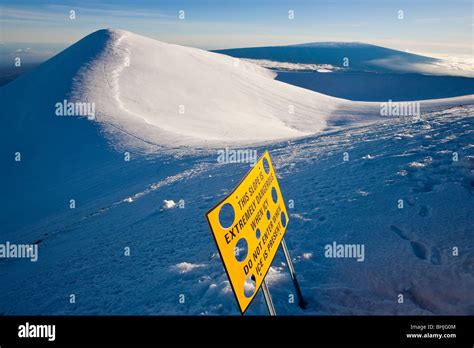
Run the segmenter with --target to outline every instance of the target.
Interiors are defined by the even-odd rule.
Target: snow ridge
[[[259,144],[303,137],[332,128],[381,120],[380,103],[354,102],[321,94],[275,80],[275,73],[265,68],[244,60],[208,51],[165,43],[122,30],[108,29],[94,32],[43,64],[33,73],[3,88],[7,100],[13,100],[18,90],[31,90],[44,89],[53,103],[69,95],[72,101],[95,103],[96,121],[112,146],[119,148],[146,150],[213,147]],[[462,97],[421,102],[423,112],[435,111],[449,106],[470,104],[474,102],[474,95]],[[51,104],[22,103],[10,106],[14,110],[23,109],[24,114],[50,114]],[[55,83],[64,87],[64,95],[48,90],[51,72],[55,74]],[[70,69],[71,61],[76,70]]]

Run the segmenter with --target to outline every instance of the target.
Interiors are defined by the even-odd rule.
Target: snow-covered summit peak
[[[371,121],[380,118],[380,103],[353,102],[324,95],[274,80],[274,72],[252,63],[225,55],[194,48],[165,43],[120,29],[101,29],[85,37],[46,62],[30,73],[23,76],[0,90],[2,95],[16,115],[12,121],[18,129],[25,129],[25,121],[32,127],[39,122],[54,127],[58,122],[54,106],[65,101],[94,107],[94,121],[104,130],[112,144],[118,146],[144,146],[155,145],[167,147],[186,146],[221,146],[225,144],[249,144],[299,137],[323,130],[330,124],[346,124],[362,121]]]

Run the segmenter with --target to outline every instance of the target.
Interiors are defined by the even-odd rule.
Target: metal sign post
[[[269,290],[265,278],[262,283],[262,289],[264,296],[270,316],[276,316],[276,312],[273,304]]]
[[[298,300],[298,304],[302,309],[306,309],[307,304],[304,300],[299,284],[297,280],[296,274],[286,243],[284,237],[281,242],[281,243],[289,269],[291,278],[297,294]],[[276,316],[276,312],[273,303],[266,281],[264,278],[262,285],[262,289],[264,297],[270,316]]]
[[[281,242],[282,248],[284,252],[287,263],[290,271],[290,275],[297,294],[299,307],[303,309],[306,309],[307,304],[304,300],[299,284],[297,280],[296,275],[290,255],[284,238],[283,238]]]

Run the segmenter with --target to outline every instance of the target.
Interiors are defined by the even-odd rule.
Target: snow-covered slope
[[[385,102],[389,99],[393,101],[404,101],[453,97],[474,94],[474,78],[451,76],[438,76],[410,73],[388,73],[337,71],[332,73],[325,73],[301,71],[278,71],[277,80],[335,97],[360,101],[374,101]]]
[[[324,95],[274,80],[275,73],[248,62],[236,60],[228,56],[192,48],[164,43],[125,31],[108,29],[94,32],[42,65],[37,69],[2,89],[2,100],[9,110],[26,115],[14,120],[18,128],[32,125],[32,114],[39,122],[58,123],[54,114],[54,104],[66,98],[70,101],[94,103],[96,120],[115,145],[136,147],[151,144],[169,147],[188,145],[199,146],[241,143],[249,144],[272,140],[305,136],[325,129],[328,125],[372,121],[380,118],[380,105],[376,103],[357,103]],[[473,97],[446,101],[427,102],[423,105],[425,112],[442,105],[472,102]]]
[[[474,215],[474,109],[471,105],[431,114],[421,121],[395,119],[385,122],[312,136],[304,139],[255,148],[260,156],[268,148],[275,166],[284,198],[295,202],[288,210],[290,220],[285,237],[309,308],[305,311],[287,299],[294,291],[284,257],[280,250],[267,277],[278,315],[301,315],[474,315],[474,233],[472,219]],[[83,173],[68,173],[62,181],[74,177],[87,187],[91,201],[78,200],[77,208],[67,217],[66,201],[54,217],[10,234],[2,228],[0,240],[39,244],[39,259],[36,263],[25,260],[0,260],[0,314],[133,315],[238,315],[239,311],[205,217],[206,211],[225,197],[249,169],[249,163],[218,164],[216,151],[171,160],[159,154],[151,161],[133,158],[127,165],[101,168],[109,175],[95,177],[96,185],[91,185]],[[352,258],[325,258],[325,245],[334,243],[365,244],[365,259],[361,263]],[[247,313],[264,315],[268,312],[260,293]],[[163,200],[182,200],[184,208],[165,209]],[[130,173],[124,180],[110,175],[113,170]],[[18,193],[30,197],[34,195],[23,188]],[[70,294],[76,294],[76,304],[69,303]],[[76,195],[75,189],[66,187],[66,194]],[[403,210],[398,208],[400,198],[405,202]],[[344,152],[349,153],[349,161],[343,162]],[[31,215],[31,210],[23,209],[23,216]],[[130,256],[123,255],[126,247],[130,247]],[[459,160],[453,161],[453,152],[458,152]],[[404,304],[397,302],[401,293],[404,297]],[[459,248],[459,255],[453,255],[453,247]],[[185,303],[179,303],[180,295],[185,295]]]

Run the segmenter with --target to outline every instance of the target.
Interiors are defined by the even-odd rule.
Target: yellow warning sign
[[[285,205],[271,161],[269,153],[265,153],[236,188],[224,199],[207,213],[207,219],[211,229],[227,274],[240,309],[243,314],[257,293],[270,267],[285,232],[289,220]]]

